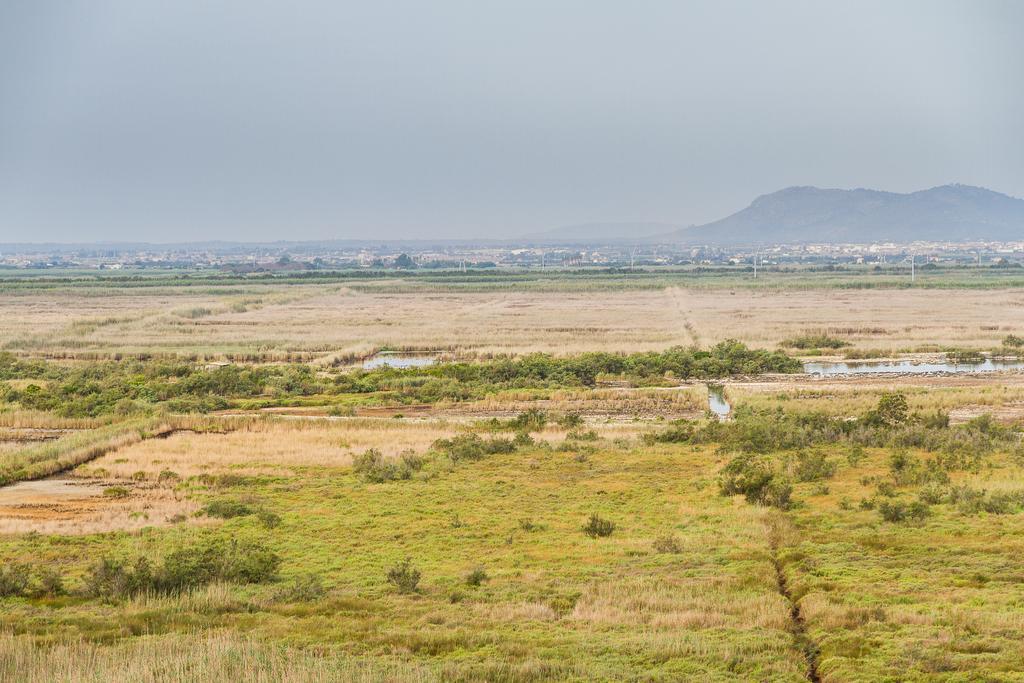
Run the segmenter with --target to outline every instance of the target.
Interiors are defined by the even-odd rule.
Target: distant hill
[[[924,241],[1024,240],[1024,201],[980,187],[952,184],[906,194],[864,189],[845,190],[810,187],[793,187],[758,197],[747,208],[715,222],[664,233],[653,237],[655,241],[707,244],[829,242]]]
[[[540,243],[591,243],[595,241],[621,242],[646,238],[655,235],[668,233],[680,229],[678,224],[647,222],[595,222],[561,227],[542,232],[525,235],[522,240]]]

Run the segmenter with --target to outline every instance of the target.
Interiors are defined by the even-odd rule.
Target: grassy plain
[[[773,351],[785,339],[817,331],[881,353],[949,347],[993,348],[1024,327],[1023,298],[1011,272],[924,273],[916,289],[903,288],[900,273],[769,273],[755,283],[744,272],[455,276],[265,280],[152,277],[120,282],[7,277],[0,285],[0,347],[22,360],[55,356],[87,372],[61,378],[70,393],[91,382],[88,359],[128,354],[307,362],[316,370],[308,377],[276,364],[281,373],[232,395],[232,406],[204,416],[176,414],[146,392],[167,393],[185,381],[185,372],[155,378],[129,372],[111,387],[140,388],[138,403],[75,418],[10,403],[0,413],[0,471],[22,483],[0,488],[0,680],[533,681],[561,680],[730,681],[1024,681],[1024,578],[1019,564],[1024,528],[1023,375],[818,379],[797,375],[722,377],[736,419],[715,426],[705,414],[707,390],[702,381],[662,375],[640,387],[614,377],[595,384],[566,384],[478,385],[472,399],[400,403],[402,389],[420,391],[429,379],[409,374],[350,403],[338,367],[378,348],[435,349],[470,359],[543,350],[563,357],[590,350],[621,352],[710,345],[730,337]],[[782,479],[792,490],[773,505],[753,495],[723,495],[724,482],[738,471],[739,489]],[[188,376],[196,387],[250,385],[224,373]],[[43,375],[9,379],[7,396],[22,397]],[[895,389],[906,398],[906,413],[877,413]],[[269,570],[245,562],[268,552],[276,558]],[[309,395],[288,390],[313,382]]]

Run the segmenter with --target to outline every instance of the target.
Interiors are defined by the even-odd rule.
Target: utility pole
[[[757,275],[758,258],[760,251],[760,246],[756,251],[754,256],[753,269],[753,278],[756,279]]]
[[[911,257],[912,271],[912,285],[915,281],[916,277],[915,258],[915,254],[912,253]]]

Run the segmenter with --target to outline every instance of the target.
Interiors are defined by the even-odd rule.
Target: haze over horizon
[[[498,6],[464,2],[294,3],[258,7],[251,3],[12,2],[0,8],[0,242],[139,242],[316,240],[366,238],[507,238],[587,222],[707,223],[741,210],[756,197],[789,186],[877,189],[903,193],[958,182],[1024,198],[1024,43],[1024,5],[1005,1],[639,3],[523,2]]]

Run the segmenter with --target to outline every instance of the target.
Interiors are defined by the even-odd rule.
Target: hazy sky
[[[501,237],[590,221],[706,222],[743,207],[755,196],[794,184],[910,191],[953,181],[1024,195],[1024,2],[962,1],[801,2],[482,0],[284,2],[189,0],[1,0],[0,5],[0,242],[31,241]]]

